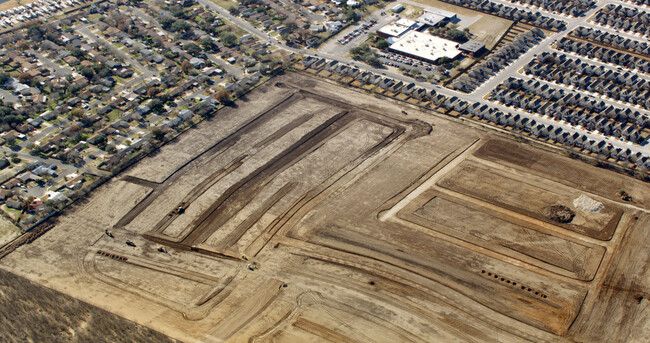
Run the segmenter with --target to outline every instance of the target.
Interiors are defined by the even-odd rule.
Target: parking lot
[[[351,32],[336,41],[340,44],[345,45],[349,43],[349,42],[360,35],[367,33],[370,28],[376,25],[378,19],[372,18],[369,21],[362,24]]]
[[[450,77],[449,71],[442,67],[423,61],[411,58],[407,56],[389,52],[388,53],[378,54],[380,60],[386,67],[393,67],[398,69],[403,68],[412,70],[415,69],[419,71],[421,76],[426,78],[432,75],[437,74],[441,76]]]
[[[319,52],[342,56],[346,56],[350,49],[359,45],[366,41],[368,34],[383,26],[396,18],[392,16],[379,14],[384,10],[377,10],[366,19],[343,30],[323,44],[319,50]]]

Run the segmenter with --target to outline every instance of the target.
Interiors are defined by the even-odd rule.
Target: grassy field
[[[512,21],[505,19],[487,15],[485,15],[479,20],[470,26],[469,25],[470,32],[475,35],[474,39],[485,43],[488,50],[494,47],[501,37],[511,25]]]
[[[227,10],[229,8],[232,6],[233,6],[237,7],[238,3],[236,1],[228,0],[210,0],[219,6]]]
[[[0,246],[2,246],[9,242],[21,234],[21,230],[12,223],[6,218],[4,216],[0,216]]]

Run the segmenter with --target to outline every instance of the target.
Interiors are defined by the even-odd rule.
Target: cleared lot
[[[470,162],[464,162],[457,172],[442,180],[439,185],[444,188],[505,208],[518,212],[530,217],[563,227],[570,230],[595,238],[605,240],[610,240],[622,214],[622,210],[614,205],[609,205],[596,212],[587,212],[576,209],[573,203],[582,193],[558,185],[527,182],[521,178],[521,174],[517,175],[484,167]],[[553,206],[564,206],[574,213],[573,219],[566,223],[554,221],[548,213]]]
[[[218,113],[96,191],[85,202],[58,219],[57,226],[31,244],[22,247],[0,261],[1,267],[187,342],[251,341],[478,341],[485,342],[592,341],[638,341],[647,336],[648,318],[647,293],[647,239],[648,210],[643,194],[650,194],[647,184],[481,131],[416,109],[301,74],[291,73],[272,79],[248,95],[250,100]],[[570,221],[562,223],[546,218],[545,208],[561,204],[575,213]],[[635,199],[625,203],[615,195],[622,184]],[[587,213],[585,209],[585,196],[602,205]],[[616,306],[635,307],[627,316]]]

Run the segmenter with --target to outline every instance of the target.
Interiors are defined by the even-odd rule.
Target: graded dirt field
[[[93,192],[88,199],[57,219],[56,226],[32,243],[21,247],[0,261],[0,267],[186,342],[572,342],[643,342],[649,334],[648,295],[650,253],[648,184],[426,112],[303,74],[291,73],[270,79],[232,107],[224,109]],[[624,188],[633,198],[625,203],[616,194]],[[558,218],[554,209],[559,208],[572,216]]]
[[[17,237],[21,234],[21,230],[15,225],[7,218],[3,216],[0,216],[0,247],[3,246]]]

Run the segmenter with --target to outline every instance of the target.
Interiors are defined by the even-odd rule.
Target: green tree
[[[8,146],[13,147],[16,143],[16,138],[13,136],[9,136],[5,138],[5,141]]]
[[[148,103],[148,107],[154,112],[157,113],[161,113],[164,109],[164,103],[159,99],[153,99]]]
[[[160,23],[164,29],[169,30],[176,21],[177,20],[171,17],[165,16],[159,20]]]
[[[0,86],[4,86],[9,80],[10,78],[10,74],[6,72],[0,72]]]
[[[469,39],[466,32],[456,29],[452,29],[448,31],[447,30],[446,37],[454,41],[463,43],[469,40]]]
[[[83,57],[85,55],[84,51],[79,48],[73,48],[70,52],[72,56],[79,59]]]
[[[221,36],[221,42],[227,47],[232,47],[236,45],[237,43],[237,36],[231,33],[226,33]]]
[[[105,134],[99,133],[94,139],[93,141],[95,145],[100,146],[102,146],[106,144],[107,142],[107,138]]]
[[[153,127],[152,134],[154,139],[160,141],[163,139],[165,134],[164,133],[160,128],[156,127],[154,129]]]
[[[183,47],[185,51],[186,51],[193,56],[195,56],[199,54],[202,51],[200,47],[196,44],[192,42],[185,44]]]
[[[171,31],[174,32],[185,32],[191,28],[190,24],[183,20],[176,20],[171,26]]]
[[[442,65],[450,63],[452,60],[450,58],[446,57],[441,57],[436,61],[438,65]]]
[[[205,37],[200,40],[201,47],[202,46],[205,51],[212,51],[214,47],[214,46],[212,38],[208,37]]]
[[[28,29],[28,36],[31,40],[35,42],[39,42],[43,40],[43,32],[39,26],[37,25],[31,25]]]
[[[95,75],[93,68],[86,66],[82,66],[79,70],[80,74],[88,79],[92,79]]]
[[[80,85],[76,84],[70,84],[66,91],[69,94],[77,94],[82,87]]]
[[[361,44],[363,45],[360,45],[351,49],[350,50],[350,54],[353,59],[359,59],[369,51],[369,47],[365,44]]]
[[[105,150],[107,153],[112,154],[116,152],[116,146],[113,144],[108,144],[107,146],[106,144]]]
[[[366,63],[373,67],[378,68],[382,66],[383,64],[376,56],[372,55],[364,59]]]
[[[359,20],[359,16],[357,12],[350,8],[348,8],[344,13],[345,17],[348,22],[355,22]]]
[[[385,39],[381,39],[377,41],[376,46],[377,48],[382,50],[388,48],[390,44]]]
[[[229,13],[234,16],[238,16],[240,13],[236,6],[230,6],[228,9]]]

